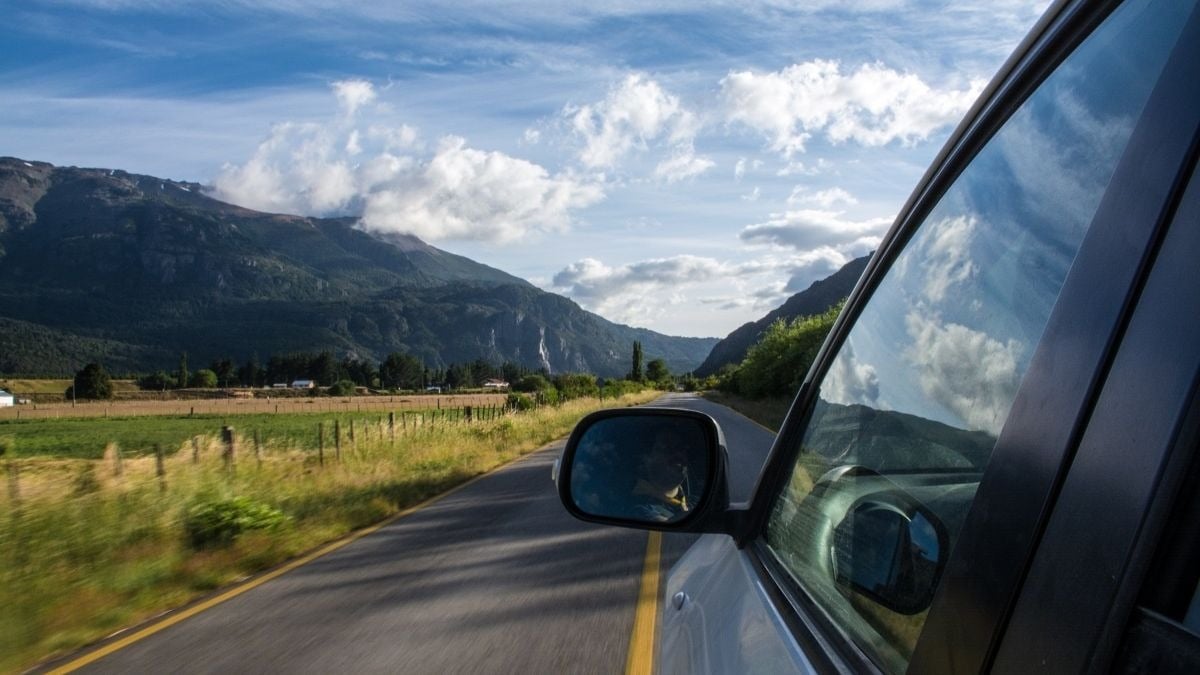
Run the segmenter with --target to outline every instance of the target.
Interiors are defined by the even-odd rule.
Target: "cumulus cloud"
[[[661,310],[663,305],[681,302],[687,299],[681,291],[692,285],[718,280],[732,280],[778,268],[779,263],[771,261],[758,261],[742,264],[724,263],[711,258],[689,255],[652,259],[614,267],[592,258],[585,258],[564,268],[553,277],[552,288],[574,299],[587,308],[619,321],[628,322],[645,322]],[[725,303],[727,298],[714,301]]]
[[[368,81],[356,79],[333,82],[332,87],[344,114],[348,116],[354,116],[360,108],[376,100],[376,93],[372,84]]]
[[[678,97],[666,91],[658,82],[638,72],[627,76],[611,89],[602,101],[580,106],[569,106],[563,110],[563,116],[568,119],[572,132],[584,142],[577,158],[587,169],[607,169],[616,167],[631,152],[645,150],[652,145],[664,146],[671,156],[659,163],[655,170],[655,177],[670,182],[697,175],[715,166],[713,160],[695,155],[693,143],[699,128],[697,116],[683,106]]]
[[[373,186],[365,198],[362,225],[368,229],[412,233],[426,240],[467,239],[501,242],[515,241],[533,232],[562,230],[570,223],[570,211],[600,201],[604,194],[598,186],[579,181],[570,175],[552,176],[539,165],[498,152],[486,152],[468,147],[461,137],[443,138],[435,156],[412,171],[399,170],[391,179]]]
[[[906,329],[913,342],[903,355],[917,368],[920,386],[925,394],[962,420],[967,427],[998,435],[1014,398],[1019,384],[1018,363],[1025,346],[1014,338],[1001,342],[984,333],[959,324],[942,322],[938,316],[917,307],[906,315]]]
[[[922,273],[926,279],[921,293],[927,301],[934,304],[942,302],[950,288],[968,281],[978,270],[971,257],[971,244],[979,221],[974,216],[959,216],[952,218],[946,218],[926,225],[928,233],[923,252]]]
[[[855,352],[852,341],[847,341],[840,350],[821,385],[821,395],[823,399],[836,404],[849,405],[859,404],[879,408],[879,381],[876,369],[873,365],[860,361]]]
[[[213,181],[214,195],[226,201],[257,210],[298,214],[328,214],[339,213],[348,207],[359,192],[347,150],[352,145],[348,142],[341,143],[335,130],[316,124],[289,123],[275,125],[267,139],[258,146],[251,158],[241,165],[225,164]]]
[[[868,63],[845,73],[839,61],[818,59],[793,65],[776,72],[760,73],[749,71],[731,72],[721,80],[720,85],[728,122],[743,125],[766,136],[771,149],[789,158],[804,150],[813,135],[821,134],[833,143],[853,142],[866,146],[881,146],[895,141],[911,144],[925,139],[941,127],[958,122],[982,89],[984,81],[973,81],[963,89],[935,89],[914,74],[896,71],[880,63]]]
[[[433,156],[423,156],[415,128],[405,125],[359,124],[356,118],[377,97],[371,83],[360,80],[347,80],[332,84],[340,116],[325,123],[283,123],[277,125],[244,164],[226,164],[213,181],[212,189],[216,197],[257,210],[319,216],[359,215],[364,229],[410,233],[431,241],[451,239],[511,242],[533,233],[563,230],[570,224],[572,211],[595,203],[605,196],[600,185],[567,172],[553,175],[540,165],[499,152],[489,152],[469,147],[463,138],[448,136],[440,140]]]
[[[873,250],[890,224],[891,218],[874,218],[858,221],[845,218],[843,212],[820,209],[799,209],[773,215],[766,222],[745,226],[739,236],[744,242],[755,244],[768,244],[805,251],[832,246],[847,246],[855,251]]]

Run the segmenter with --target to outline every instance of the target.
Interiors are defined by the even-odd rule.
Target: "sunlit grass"
[[[643,403],[658,394],[647,392],[614,400],[585,399],[494,419],[399,428],[393,441],[386,424],[359,422],[353,444],[343,424],[340,459],[332,439],[332,420],[326,420],[327,437],[323,456],[285,436],[260,435],[263,441],[256,458],[252,436],[238,435],[232,469],[227,469],[219,437],[203,436],[195,463],[191,440],[167,448],[160,478],[154,456],[126,456],[110,443],[102,459],[54,459],[7,456],[0,500],[0,672],[16,671],[52,654],[73,649],[213,589],[272,566],[381,519],[564,436],[583,414],[599,408]],[[195,549],[185,534],[185,520],[192,507],[236,498],[283,514],[282,520],[265,529],[248,528],[227,544]],[[14,439],[0,436],[0,444],[13,445]]]

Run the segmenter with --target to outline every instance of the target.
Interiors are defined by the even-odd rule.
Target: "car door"
[[[740,540],[707,536],[670,572],[658,660],[663,672],[778,672],[784,668],[815,671],[972,672],[986,669],[1012,642],[1002,641],[1009,616],[1023,617],[1022,578],[1041,563],[1039,543],[1105,382],[1195,152],[1197,19],[1193,2],[1059,3],[1051,9],[946,146],[876,253],[799,393],[764,469]]]

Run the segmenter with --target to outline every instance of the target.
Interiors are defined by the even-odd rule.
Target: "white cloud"
[[[745,226],[739,236],[746,243],[761,243],[807,251],[822,247],[851,245],[852,250],[859,251],[866,247],[869,251],[875,247],[891,222],[890,218],[873,218],[862,221],[846,220],[843,212],[818,209],[800,209],[772,215],[766,222]]]
[[[579,160],[586,167],[593,169],[613,168],[632,151],[646,149],[650,143],[659,142],[675,148],[676,162],[693,171],[702,166],[705,171],[713,165],[710,160],[694,157],[691,147],[699,126],[695,115],[683,107],[678,98],[664,90],[660,84],[642,74],[635,73],[627,76],[609,91],[605,99],[597,103],[565,108],[563,114],[570,122],[573,133],[583,139],[583,146],[579,153]]]
[[[775,175],[779,177],[786,177],[795,175],[810,176],[815,176],[827,171],[831,164],[826,160],[822,158],[817,160],[815,164],[805,164],[804,162],[793,160],[789,161],[786,165],[777,170]]]
[[[967,427],[998,435],[1014,398],[1019,384],[1018,362],[1025,346],[1014,338],[1002,343],[984,333],[953,323],[943,323],[938,316],[918,307],[906,315],[906,330],[914,342],[903,354],[917,369],[920,386],[925,394],[962,420]]]
[[[376,94],[373,86],[369,81],[355,79],[334,82],[332,86],[342,111],[347,117],[353,117],[360,108],[376,100]]]
[[[714,167],[716,162],[704,157],[697,157],[693,150],[689,147],[658,164],[654,171],[654,177],[669,184],[697,176]]]
[[[742,195],[741,199],[744,201],[748,201],[753,202],[758,200],[761,195],[761,190],[759,186],[755,186],[750,193]]]
[[[796,186],[787,199],[788,205],[802,204],[815,206],[821,209],[828,210],[840,205],[854,206],[859,201],[847,191],[839,187],[835,187],[811,193],[803,186]]]
[[[652,259],[614,267],[592,258],[585,258],[561,270],[553,277],[552,288],[574,299],[587,308],[620,322],[646,322],[656,316],[665,304],[677,304],[688,299],[682,292],[689,286],[717,280],[732,280],[774,269],[777,264],[767,261],[757,261],[740,265],[721,262],[711,258],[688,255]]]
[[[748,170],[758,170],[763,165],[763,161],[760,159],[749,160],[745,157],[741,157],[736,162],[734,170],[734,177],[735,181],[741,181]]]
[[[975,217],[959,216],[952,218],[947,218],[925,225],[929,232],[924,242],[922,269],[918,272],[926,279],[921,292],[927,301],[934,304],[942,302],[950,288],[968,281],[978,271],[971,257],[971,245],[978,223]],[[902,274],[909,272],[906,267],[901,270]]]
[[[788,157],[803,151],[813,135],[821,134],[834,144],[850,141],[866,146],[880,146],[894,141],[909,144],[924,140],[941,127],[957,122],[982,90],[983,81],[974,81],[964,89],[935,90],[915,74],[896,71],[878,63],[864,64],[854,71],[844,73],[839,61],[818,59],[793,65],[776,72],[760,73],[750,71],[730,72],[720,83],[729,122],[741,124],[767,136],[771,149]]]
[[[329,214],[343,211],[358,193],[353,171],[347,161],[346,144],[338,142],[338,136],[332,129],[316,124],[281,123],[275,126],[267,140],[260,144],[251,158],[242,165],[225,164],[212,183],[215,196],[226,201],[257,210],[297,214]]]
[[[879,381],[876,369],[873,365],[861,361],[857,358],[852,341],[847,341],[840,350],[821,385],[821,397],[830,402],[843,405],[852,405],[859,404],[879,408]]]
[[[308,215],[361,215],[361,225],[370,230],[407,232],[431,241],[451,239],[511,242],[533,233],[564,230],[571,222],[571,211],[596,203],[605,196],[600,186],[567,173],[552,175],[540,165],[499,152],[489,152],[468,147],[464,139],[452,136],[443,137],[432,157],[420,157],[416,130],[409,126],[368,125],[364,134],[351,116],[375,98],[374,88],[365,81],[351,80],[333,84],[342,117],[323,124],[278,123],[250,159],[241,165],[226,164],[212,183],[216,197],[257,210]]]
[[[367,229],[410,233],[431,241],[449,239],[512,242],[535,232],[561,231],[570,224],[570,211],[596,203],[604,197],[601,187],[577,179],[569,174],[551,175],[539,165],[498,152],[486,152],[468,147],[461,137],[445,137],[441,142],[435,156],[415,170],[399,173],[386,182],[372,186],[365,198],[362,224]]]

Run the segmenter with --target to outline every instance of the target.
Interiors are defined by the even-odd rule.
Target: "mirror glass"
[[[644,523],[672,523],[684,519],[703,500],[710,474],[709,436],[702,421],[694,418],[665,415],[633,415],[598,419],[583,431],[576,445],[570,468],[570,495],[576,507],[590,515]]]
[[[942,545],[937,528],[928,516],[919,510],[909,514],[892,505],[867,502],[856,506],[836,528],[834,535],[833,564],[837,581],[870,598],[887,608],[903,614],[915,614],[929,607],[942,565]]]

